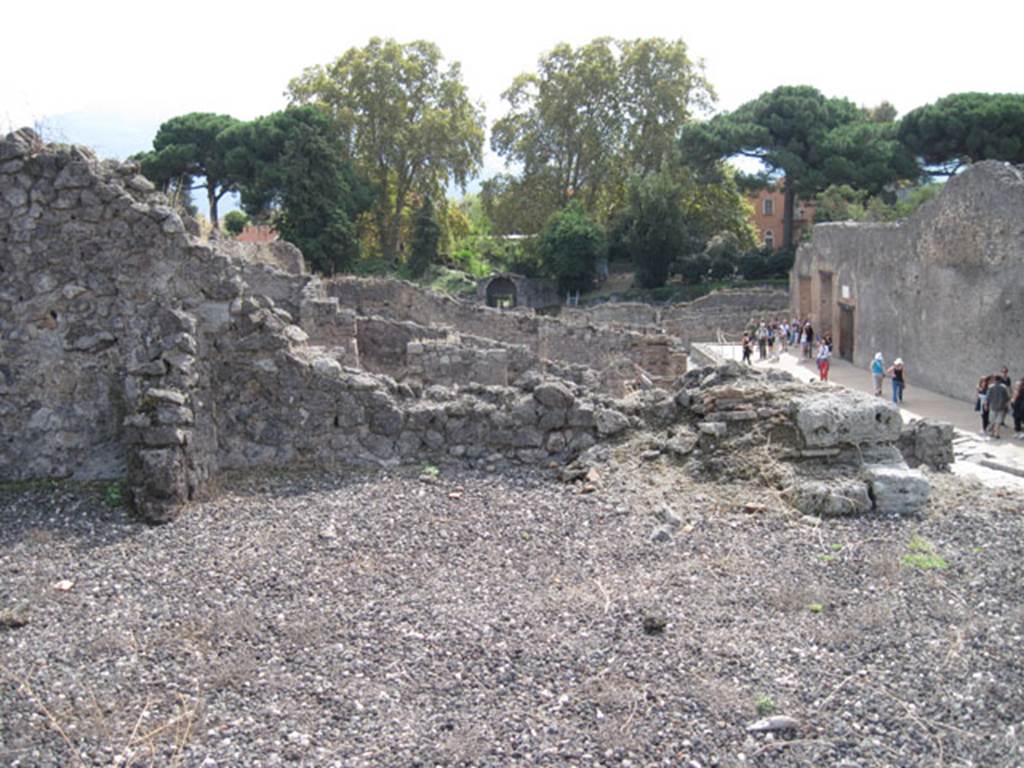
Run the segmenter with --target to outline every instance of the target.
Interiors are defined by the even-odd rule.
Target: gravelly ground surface
[[[1024,764],[1024,506],[1016,492],[987,490],[950,475],[933,475],[936,489],[926,514],[916,518],[808,521],[757,485],[695,484],[661,461],[640,465],[626,456],[603,472],[598,492],[587,494],[532,470],[486,473],[445,467],[435,484],[421,482],[414,471],[234,478],[219,495],[169,526],[147,529],[104,505],[100,489],[64,486],[0,489],[0,607],[8,625],[0,628],[0,765],[135,765],[227,766],[254,765],[1012,766]],[[747,733],[760,711],[798,718],[798,730],[775,734]],[[658,509],[668,502],[683,521],[669,541],[652,541]],[[668,623],[660,634],[646,634],[643,620],[661,617]],[[747,501],[766,505],[756,512],[741,511]]]

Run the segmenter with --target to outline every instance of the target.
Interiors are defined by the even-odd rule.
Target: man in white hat
[[[881,352],[877,352],[871,365],[871,372],[875,396],[882,396],[882,389],[885,372],[885,368],[883,356]]]

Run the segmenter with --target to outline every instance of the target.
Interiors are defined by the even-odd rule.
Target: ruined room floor
[[[624,457],[605,468],[590,494],[533,469],[484,472],[446,466],[428,483],[414,469],[233,478],[216,497],[166,527],[145,528],[104,502],[104,488],[61,485],[0,488],[0,763],[13,766],[127,765],[234,766],[592,765],[739,766],[1007,766],[1024,764],[1024,606],[1024,516],[1019,494],[936,473],[927,513],[915,518],[803,519],[760,485],[695,483],[670,464]],[[798,729],[776,733],[748,733],[747,726],[768,714],[797,718]],[[665,503],[681,518],[668,540],[652,540]]]

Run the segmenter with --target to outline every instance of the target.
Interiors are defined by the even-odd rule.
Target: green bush
[[[598,259],[604,254],[605,248],[604,236],[599,226],[588,216],[579,203],[574,202],[549,218],[540,234],[538,244],[538,254],[545,270],[558,280],[559,291],[587,291],[593,283]]]

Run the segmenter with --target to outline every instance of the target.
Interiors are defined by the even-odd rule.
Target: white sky
[[[974,90],[994,92],[1024,91],[1024,57],[1020,35],[1024,25],[1024,2],[1008,0],[906,2],[885,1],[794,3],[712,0],[701,2],[534,2],[340,2],[300,0],[278,3],[176,0],[170,2],[57,0],[40,6],[18,1],[5,5],[0,48],[0,130],[69,113],[99,114],[113,134],[131,124],[158,124],[169,117],[191,111],[217,111],[247,119],[283,108],[285,84],[307,66],[332,60],[349,47],[363,46],[373,34],[406,42],[420,37],[437,43],[448,60],[460,61],[471,96],[486,105],[489,124],[504,111],[500,95],[516,74],[534,69],[539,56],[561,40],[578,45],[599,36],[683,38],[694,58],[704,58],[708,77],[719,93],[719,108],[728,110],[780,84],[811,84],[827,94],[870,106],[887,99],[903,112],[952,92]]]

